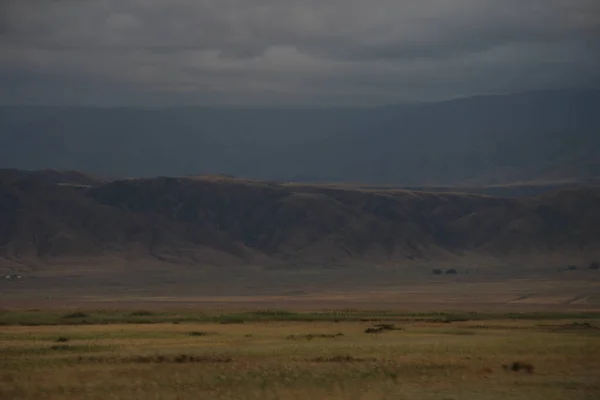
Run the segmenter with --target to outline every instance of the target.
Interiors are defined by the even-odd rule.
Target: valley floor
[[[0,399],[323,399],[436,399],[540,399],[600,399],[600,273],[592,270],[573,271],[489,269],[459,270],[457,275],[433,275],[429,268],[379,269],[299,269],[275,270],[244,268],[180,269],[75,268],[21,270],[18,276],[0,280]]]
[[[184,309],[224,309],[228,310],[277,309],[302,310],[349,309],[391,310],[408,312],[465,310],[470,311],[600,311],[600,270],[559,271],[555,268],[518,271],[498,268],[479,271],[475,268],[459,270],[457,275],[433,275],[430,268],[376,269],[352,268],[271,270],[255,268],[186,268],[168,269],[162,268],[113,269],[107,268],[96,270],[81,268],[21,272],[20,279],[0,279],[0,309],[144,309],[161,310]]]

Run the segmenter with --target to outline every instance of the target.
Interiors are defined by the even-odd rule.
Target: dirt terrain
[[[360,269],[269,270],[238,267],[240,268],[182,269],[171,271],[152,270],[118,271],[81,271],[62,274],[34,273],[22,276],[20,280],[0,280],[0,308],[13,309],[41,308],[136,309],[284,309],[307,310],[356,308],[413,311],[475,310],[526,311],[600,311],[600,271],[586,271],[531,270],[518,273],[495,269],[466,272],[462,270],[458,275],[433,275],[428,269],[386,269],[367,271]]]

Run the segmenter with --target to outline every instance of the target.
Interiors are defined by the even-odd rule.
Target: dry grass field
[[[519,313],[407,314],[388,312],[364,312],[355,310],[303,313],[264,311],[226,313],[123,311],[46,312],[42,311],[3,311],[0,318],[0,399],[362,399],[545,399],[600,399],[600,313]],[[370,333],[364,332],[379,325],[383,326]]]
[[[522,270],[481,268],[479,273],[433,276],[429,268],[356,270],[344,269],[278,271],[235,269],[191,270],[181,269],[174,271],[151,270],[93,271],[33,271],[20,279],[0,281],[0,399],[295,399],[390,399],[481,400],[504,399],[600,399],[600,280],[597,271]]]

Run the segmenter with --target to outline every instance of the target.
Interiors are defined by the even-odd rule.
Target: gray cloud
[[[437,99],[494,91],[511,91],[569,86],[593,86],[600,78],[600,7],[595,0],[371,0],[132,0],[0,0],[0,89],[5,88],[1,102],[38,100],[62,102],[77,101],[136,102],[140,99],[174,102],[379,104],[397,101]],[[67,96],[60,87],[69,88]]]

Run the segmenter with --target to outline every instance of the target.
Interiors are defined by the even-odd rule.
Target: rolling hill
[[[161,262],[197,265],[325,266],[346,265],[399,265],[416,261],[466,260],[479,258],[508,259],[521,257],[546,258],[554,254],[566,256],[590,257],[600,254],[600,188],[566,189],[536,197],[508,198],[462,193],[437,193],[391,189],[352,188],[341,185],[313,185],[237,179],[221,176],[206,176],[183,178],[156,178],[104,181],[76,172],[1,170],[0,176],[0,258],[30,265],[49,265],[76,259],[99,263],[108,258],[132,261],[150,259]]]

